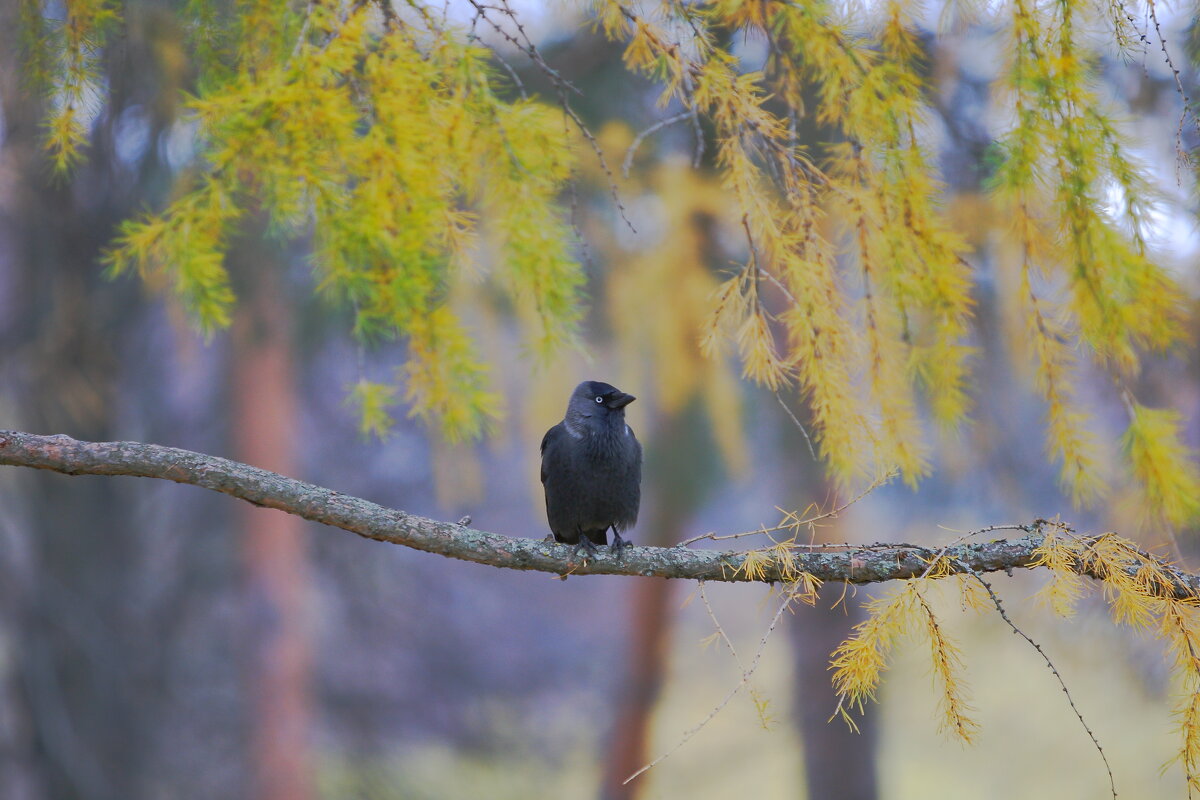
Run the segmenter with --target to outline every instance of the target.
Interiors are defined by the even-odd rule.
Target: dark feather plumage
[[[541,443],[541,479],[544,486],[548,521],[556,541],[587,547],[607,544],[607,530],[614,531],[614,548],[626,544],[619,534],[636,524],[640,502],[642,447],[625,421],[624,407],[636,399],[606,383],[587,381],[577,386],[570,398],[564,420],[548,430]]]

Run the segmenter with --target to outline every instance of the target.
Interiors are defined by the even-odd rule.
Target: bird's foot
[[[627,540],[623,539],[619,533],[614,529],[612,532],[613,534],[613,539],[611,547],[613,554],[617,560],[621,558],[625,549],[630,546],[631,543]]]
[[[597,549],[595,543],[585,534],[581,534],[578,542],[575,547],[573,556],[576,558],[581,558],[581,552],[583,550],[582,561],[586,563],[590,559],[594,559],[597,555]]]

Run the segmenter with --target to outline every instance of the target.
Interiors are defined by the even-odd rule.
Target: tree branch
[[[985,573],[1030,566],[1043,539],[1040,521],[1027,527],[1028,534],[1017,538],[955,545],[941,550],[912,545],[875,545],[817,552],[789,549],[790,565],[773,558],[763,566],[759,550],[753,570],[745,570],[746,552],[699,550],[682,547],[628,547],[618,559],[606,549],[584,563],[574,560],[574,547],[525,538],[513,538],[414,515],[234,461],[180,449],[137,442],[85,442],[62,435],[46,436],[0,429],[0,465],[31,467],[72,475],[140,476],[185,483],[228,494],[259,506],[277,509],[319,523],[340,528],[370,539],[491,566],[563,574],[637,575],[715,581],[779,582],[801,570],[820,580],[862,584],[918,577],[926,573],[931,560],[944,555],[952,572]],[[1200,576],[1171,569],[1173,597],[1200,597]],[[1085,564],[1080,572],[1090,574]]]

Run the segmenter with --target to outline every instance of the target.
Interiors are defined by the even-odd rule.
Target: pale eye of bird
[[[597,404],[601,404],[604,402],[604,398],[601,396],[594,397]]]

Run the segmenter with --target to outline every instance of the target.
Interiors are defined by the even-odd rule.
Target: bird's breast
[[[587,449],[593,457],[602,458],[616,456],[631,450],[633,443],[632,433],[627,424],[616,429],[611,428],[592,432],[587,439]]]

